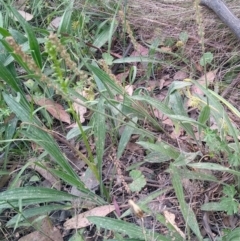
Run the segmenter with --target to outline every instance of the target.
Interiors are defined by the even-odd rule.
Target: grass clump
[[[137,37],[137,30],[133,28],[128,18],[133,6],[122,5],[118,3],[101,1],[101,11],[94,11],[94,1],[87,1],[78,9],[74,9],[73,1],[69,4],[62,2],[52,14],[50,8],[39,3],[33,12],[39,16],[39,23],[34,21],[29,23],[8,3],[2,2],[7,20],[0,28],[2,53],[0,65],[1,88],[2,92],[0,101],[2,108],[0,113],[1,129],[1,179],[0,208],[2,216],[7,215],[8,209],[13,212],[3,221],[2,230],[9,240],[13,240],[16,233],[23,237],[33,233],[29,226],[38,231],[37,235],[45,235],[55,241],[54,235],[45,231],[57,226],[66,231],[58,234],[63,239],[70,240],[77,237],[83,241],[83,230],[88,237],[94,235],[97,240],[204,240],[208,237],[222,240],[237,236],[239,231],[237,222],[225,229],[223,224],[219,223],[220,231],[216,232],[212,224],[203,217],[213,211],[209,219],[216,221],[216,213],[222,217],[237,214],[238,206],[240,148],[238,138],[239,134],[238,125],[232,121],[232,116],[239,118],[240,114],[238,109],[214,90],[212,81],[216,76],[214,63],[215,52],[206,48],[205,43],[206,37],[202,14],[197,2],[195,11],[200,41],[200,50],[194,58],[198,60],[194,65],[187,52],[190,39],[187,33],[178,38],[172,38],[173,45],[161,40],[157,35],[151,43]],[[54,14],[63,16],[55,32],[46,28]],[[12,15],[18,20],[13,31],[8,28],[13,24]],[[63,219],[53,217],[60,211],[67,217]],[[92,230],[89,222],[96,225]],[[128,202],[133,210],[131,215]],[[51,228],[44,225],[50,223]]]

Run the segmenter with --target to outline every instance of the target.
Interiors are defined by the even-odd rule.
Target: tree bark
[[[232,31],[238,38],[240,41],[240,19],[239,19],[233,14],[222,0],[201,0],[199,4],[204,5],[213,10],[216,14]]]

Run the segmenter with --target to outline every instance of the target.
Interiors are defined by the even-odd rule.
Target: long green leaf
[[[109,93],[111,93],[110,89],[115,91],[118,94],[123,95],[125,92],[123,88],[112,80],[107,73],[104,72],[104,71],[93,65],[87,65],[88,69],[92,72],[93,72],[93,74],[97,76],[100,81],[101,79],[101,81],[108,90]]]
[[[79,198],[85,199],[83,198],[89,199],[95,203],[97,203],[98,205],[102,205],[107,203],[98,195],[94,193],[90,190],[86,188],[84,183],[81,180],[77,179],[73,176],[63,172],[63,171],[56,170],[54,169],[50,169],[51,173],[52,173],[63,180],[64,181],[72,186],[78,187],[76,188],[80,191],[85,195],[83,195]]]
[[[69,33],[70,33],[71,25],[71,18],[73,10],[73,7],[74,1],[72,0],[70,1],[69,1],[68,5],[65,10],[60,22],[59,27],[57,32],[59,33],[57,34],[66,33],[64,34]]]
[[[25,220],[25,219],[33,217],[39,215],[47,214],[49,212],[61,210],[67,210],[73,207],[70,205],[58,205],[54,204],[56,205],[46,205],[38,207],[30,208],[21,212],[21,213],[16,215],[7,222],[6,226],[9,227],[10,227],[16,224],[16,222],[20,222]],[[19,226],[18,224],[18,227],[21,226],[21,222]]]
[[[21,130],[22,133],[36,143],[45,149],[63,169],[65,171],[70,175],[71,175],[76,178],[79,179],[78,175],[75,172],[71,166],[63,155],[60,149],[54,139],[47,132],[42,129],[42,125],[40,121],[34,116],[31,116],[32,111],[29,107],[25,106],[21,103],[18,103],[16,100],[5,94],[4,93],[4,98],[6,102],[9,107],[16,115],[22,122],[29,123],[28,128],[25,132],[25,130]]]
[[[96,146],[97,159],[97,163],[99,179],[101,193],[103,194],[104,186],[103,188],[102,175],[102,171],[103,165],[102,167],[104,151],[106,134],[106,122],[104,112],[105,114],[105,100],[104,98],[100,98],[98,102],[97,109],[100,111],[97,113],[95,113],[94,133],[94,134]]]
[[[39,45],[36,37],[31,26],[28,23],[19,13],[16,9],[10,6],[7,6],[8,8],[13,14],[17,19],[25,31],[28,37],[29,44],[32,56],[37,66],[41,69],[42,67],[42,60],[41,56],[40,47]]]
[[[51,197],[49,198],[41,199],[37,199],[33,198],[27,199],[22,200],[22,205],[23,207],[26,206],[39,204],[44,203],[44,204],[47,203],[56,202],[55,197]],[[3,210],[8,209],[13,209],[11,208],[16,207],[16,209],[19,205],[19,200],[14,200],[10,202],[4,201],[0,201],[0,214]]]
[[[0,62],[0,75],[1,79],[3,79],[10,87],[11,85],[11,88],[17,92],[21,93],[23,96],[24,94],[20,86],[19,80],[17,80],[9,70],[5,67],[1,61]]]
[[[137,122],[137,118],[135,116],[133,119],[133,122],[130,122],[129,125],[125,126],[125,128],[121,136],[118,147],[117,154],[117,155],[118,160],[121,156],[130,139],[131,136],[134,131],[134,127],[136,122]]]
[[[11,189],[0,193],[0,202],[3,201],[8,202],[21,200],[28,199],[37,199],[42,202],[46,199],[51,199],[57,201],[55,202],[64,201],[72,201],[77,198],[76,197],[76,196],[60,191],[53,189],[46,188],[40,187],[19,187],[21,188]]]
[[[226,172],[233,174],[237,176],[240,176],[240,172],[233,170],[227,167],[225,167],[222,165],[221,165],[214,163],[192,163],[194,164],[189,164],[187,165],[193,168],[197,168],[211,170]]]
[[[185,109],[184,110],[184,105],[183,100],[181,96],[178,91],[174,91],[176,92],[172,92],[169,96],[169,107],[171,107],[175,114],[176,115],[177,115],[189,118],[187,113]],[[196,140],[192,125],[189,123],[182,123],[182,126],[186,132]]]
[[[106,217],[88,217],[88,220],[93,223],[100,227],[110,230],[128,235],[131,238],[137,238],[142,239],[145,235],[148,241],[171,241],[173,240],[164,236],[153,232],[153,230],[144,230],[143,232],[142,228],[135,225],[131,223],[125,222],[121,220],[118,220]]]
[[[175,160],[176,159],[179,157],[180,153],[178,150],[166,143],[162,142],[157,143],[153,144],[154,143],[140,141],[136,143],[138,144],[149,150],[149,149],[152,150],[159,152],[159,153],[171,158]]]
[[[182,214],[184,218],[187,225],[188,225],[198,238],[199,240],[203,240],[196,218],[194,213],[190,207],[185,201],[183,189],[180,177],[178,173],[178,170],[171,162],[170,167],[170,168],[172,176],[172,183],[178,200]]]

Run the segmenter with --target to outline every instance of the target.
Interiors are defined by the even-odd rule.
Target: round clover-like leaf
[[[211,52],[208,52],[204,53],[200,60],[200,64],[201,66],[205,66],[206,64],[210,64],[212,62],[213,58],[213,54]]]
[[[141,172],[142,171],[136,170],[132,170],[130,173],[131,178],[132,176],[133,181],[129,186],[132,192],[137,192],[141,191],[141,190],[146,184],[146,180],[144,176]]]

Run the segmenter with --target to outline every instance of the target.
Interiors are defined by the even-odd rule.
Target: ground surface
[[[215,17],[214,13],[202,6],[202,24],[205,33],[204,38],[205,52],[211,52],[214,57],[211,63],[205,69],[200,63],[202,52],[201,38],[199,36],[199,27],[196,23],[196,14],[192,3],[179,1],[175,3],[171,1],[148,1],[140,0],[127,2],[126,18],[129,22],[138,46],[137,50],[128,36],[124,44],[120,38],[113,38],[111,52],[113,56],[135,57],[140,55],[145,58],[150,55],[159,61],[158,66],[150,66],[145,63],[116,64],[111,67],[111,71],[120,83],[122,77],[129,75],[129,70],[133,65],[137,69],[135,81],[131,83],[127,80],[124,85],[128,85],[127,93],[138,90],[147,90],[149,95],[160,102],[166,101],[169,89],[173,81],[181,81],[192,78],[204,84],[203,77],[207,74],[209,82],[209,87],[227,100],[240,111],[239,86],[240,88],[239,65],[240,47],[239,40]],[[109,131],[106,136],[102,167],[103,183],[109,191],[109,202],[113,203],[119,216],[129,208],[128,200],[140,201],[157,191],[167,189],[164,193],[150,201],[148,205],[151,215],[144,216],[141,224],[141,219],[132,215],[125,216],[125,221],[130,222],[162,234],[167,234],[167,229],[156,217],[157,213],[167,216],[173,215],[174,225],[180,229],[179,233],[189,236],[188,240],[198,240],[195,235],[187,230],[186,224],[176,192],[173,188],[172,174],[169,170],[171,161],[161,161],[161,154],[147,150],[136,142],[141,141],[138,133],[133,133],[121,157],[117,158],[119,140],[125,128],[118,128],[109,120],[105,123]],[[206,212],[201,210],[201,204],[219,201],[222,196],[222,181],[226,184],[235,184],[234,175],[214,170],[187,168],[182,169],[182,177],[186,174],[186,178],[181,178],[185,201],[195,214],[202,236],[210,240],[214,240],[223,234],[223,229],[234,229],[240,226],[239,214],[228,215],[224,212]],[[166,117],[162,118],[162,112],[148,106],[148,111],[152,117],[162,124],[163,130],[159,130],[151,123],[143,119],[139,121],[139,126],[153,134],[155,140],[166,142],[181,152],[192,153],[202,152],[193,159],[197,162],[221,163],[224,167],[229,167],[228,162],[223,153],[213,153],[204,140],[200,145],[182,129],[178,130],[172,120]],[[55,120],[53,130],[60,135],[53,135],[61,149],[62,153],[69,159],[73,168],[84,181],[85,185],[95,193],[100,194],[100,187],[95,178],[86,172],[87,166],[73,151],[75,147],[87,156],[88,151],[83,142],[75,138],[71,141],[66,141],[63,137],[67,134],[63,130],[70,127]],[[67,211],[57,211],[50,214],[54,226],[61,230],[63,240],[69,240],[75,229],[64,231],[64,222],[73,216],[73,212]],[[107,240],[114,237],[113,232],[97,231],[94,227],[90,226],[84,230],[84,240]],[[128,174],[135,169],[140,170],[146,179],[146,184],[140,191],[130,192],[128,187],[134,179]],[[187,175],[188,171],[209,175],[217,178],[218,182],[195,180]],[[195,107],[189,105],[187,98],[183,97],[184,107],[189,117],[197,120],[200,111]],[[13,234],[7,240],[18,240],[18,235],[23,236],[32,230],[20,230],[4,229],[4,233],[8,238],[8,232]],[[231,9],[235,14],[240,16],[240,9],[238,1],[227,1]],[[238,130],[240,126],[240,119],[226,108],[227,113]],[[63,185],[60,189],[76,195],[81,195],[79,191],[68,185]],[[90,136],[88,140],[94,157],[97,152],[94,138]],[[93,208],[84,203],[84,208],[74,207],[74,212],[80,213]],[[157,46],[161,50],[150,54],[150,46],[157,40]],[[91,113],[86,110],[84,123],[90,123]],[[42,179],[37,184],[46,187],[51,181]],[[103,10],[91,6],[91,11],[97,13]],[[11,215],[6,210],[3,216],[8,220]],[[76,4],[76,8],[82,9],[82,2]],[[213,129],[216,122],[210,119],[210,124]],[[33,150],[42,154],[42,151],[33,146]],[[55,101],[62,104],[60,98],[56,98]],[[20,161],[16,164],[20,167],[24,164]],[[118,32],[122,32],[123,27],[119,26]],[[96,58],[101,54],[96,51]],[[106,51],[106,45],[101,50]],[[200,93],[196,89],[192,92]]]

